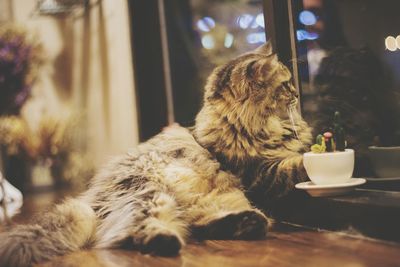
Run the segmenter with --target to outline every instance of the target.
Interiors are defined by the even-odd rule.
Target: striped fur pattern
[[[14,267],[27,266],[48,260],[55,256],[85,248],[131,247],[143,252],[165,256],[176,255],[189,237],[204,239],[264,239],[270,220],[249,202],[242,187],[255,194],[278,196],[288,191],[296,180],[303,178],[300,154],[310,137],[308,126],[300,119],[296,120],[301,142],[295,139],[283,107],[294,98],[296,93],[290,83],[290,73],[272,56],[262,49],[243,56],[215,70],[210,77],[206,89],[204,106],[197,117],[195,127],[189,130],[179,126],[169,127],[161,133],[128,153],[114,159],[94,177],[88,190],[76,198],[68,200],[54,207],[52,211],[40,216],[30,225],[20,225],[0,234],[0,266]]]
[[[222,164],[224,169],[228,169],[241,178],[249,198],[255,203],[266,209],[273,201],[289,192],[297,182],[303,181],[307,178],[302,162],[302,155],[308,148],[311,142],[311,130],[297,112],[294,113],[295,126],[291,124],[287,110],[289,104],[297,101],[298,95],[291,81],[291,75],[287,68],[277,60],[269,45],[265,45],[253,52],[244,55],[216,69],[209,78],[205,89],[204,106],[197,116],[194,134],[198,142],[213,153]]]

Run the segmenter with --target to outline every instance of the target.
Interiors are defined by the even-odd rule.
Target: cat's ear
[[[275,68],[276,65],[279,64],[278,58],[276,54],[271,54],[269,55],[263,56],[265,55],[259,56],[257,60],[249,64],[247,68],[247,72],[249,73],[253,73],[252,76],[256,75],[261,75],[263,76],[268,75],[271,71],[271,69]]]
[[[257,48],[256,49],[254,52],[260,54],[266,55],[268,56],[273,54],[273,49],[272,44],[271,42],[267,42],[261,46]]]

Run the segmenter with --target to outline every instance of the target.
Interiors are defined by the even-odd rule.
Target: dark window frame
[[[265,29],[270,42],[271,42],[275,53],[277,53],[279,60],[287,66],[292,73],[294,85],[297,89],[300,95],[299,108],[300,113],[302,108],[301,93],[301,84],[299,76],[299,70],[298,65],[295,59],[298,58],[297,52],[298,50],[295,32],[299,26],[296,19],[293,16],[297,11],[302,9],[302,1],[282,0],[264,0]]]
[[[190,10],[189,0],[184,1],[146,0],[129,0],[128,4],[131,24],[131,39],[133,59],[135,87],[136,91],[139,122],[140,141],[144,141],[158,133],[163,127],[176,121],[185,126],[193,125],[194,109],[199,108],[199,103],[193,100],[203,96],[192,90],[187,90],[188,86],[198,82],[195,56],[187,49],[187,45],[196,40],[196,36],[188,30],[187,24],[190,14],[186,15]],[[188,35],[183,40],[177,32],[183,31]],[[188,114],[184,109],[188,106],[192,107]],[[179,102],[180,106],[176,106],[173,102]],[[174,21],[168,18],[174,16]],[[182,74],[186,79],[181,79]],[[144,31],[142,25],[146,25]],[[174,66],[173,70],[170,66]]]
[[[167,108],[167,93],[165,83],[166,79],[164,69],[161,32],[158,0],[152,0],[147,1],[140,0],[129,0],[128,4],[131,26],[131,40],[133,60],[134,79],[137,103],[140,141],[143,141],[158,133],[168,123]],[[145,24],[146,31],[142,30]]]

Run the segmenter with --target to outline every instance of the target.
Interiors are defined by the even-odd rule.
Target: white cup
[[[314,184],[321,185],[344,183],[350,180],[352,176],[354,168],[354,150],[350,149],[346,149],[345,151],[330,152],[324,153],[320,153],[308,152],[303,155],[303,163],[306,171],[310,179]]]

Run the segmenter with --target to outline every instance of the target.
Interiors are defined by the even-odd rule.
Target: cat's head
[[[224,105],[224,112],[233,112],[239,115],[247,114],[253,116],[266,116],[284,111],[290,103],[297,101],[298,94],[291,81],[291,73],[282,63],[278,61],[277,57],[272,51],[270,43],[268,43],[251,52],[245,54],[215,69],[208,79],[206,86],[205,99],[205,103],[213,105]]]

